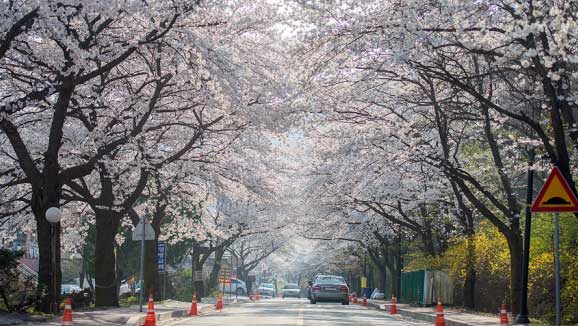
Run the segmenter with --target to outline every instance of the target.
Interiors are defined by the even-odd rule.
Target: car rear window
[[[288,284],[289,285],[285,285],[284,288],[285,289],[296,289],[300,288],[296,285]]]
[[[318,277],[317,279],[316,277],[315,283],[322,284],[336,284],[334,283],[344,284],[346,283],[344,279],[341,277]]]

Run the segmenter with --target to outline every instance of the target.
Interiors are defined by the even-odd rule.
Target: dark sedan
[[[348,299],[349,289],[344,278],[340,276],[326,275],[317,275],[315,278],[311,287],[310,300],[310,304],[315,304],[319,301],[340,302],[344,305],[348,305],[349,303]]]

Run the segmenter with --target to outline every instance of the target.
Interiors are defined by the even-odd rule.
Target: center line
[[[298,315],[297,326],[303,326],[304,324],[304,306],[305,305],[301,304]]]

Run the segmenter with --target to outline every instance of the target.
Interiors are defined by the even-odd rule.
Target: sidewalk
[[[93,325],[112,326],[138,326],[144,322],[144,318],[146,314],[148,302],[143,305],[143,313],[139,312],[139,305],[128,307],[88,311],[73,311],[73,321],[75,326],[89,326]],[[158,322],[188,315],[191,303],[171,300],[167,300],[160,303],[155,303],[155,311]],[[61,316],[47,321],[29,321],[26,316],[6,315],[0,315],[0,326],[11,325],[26,326],[52,325],[51,326],[61,325]],[[204,313],[214,309],[216,302],[216,298],[203,298],[203,302],[198,304],[198,309],[199,313]],[[242,297],[239,300],[223,298],[224,305],[245,301]]]
[[[494,326],[499,324],[500,320],[498,312],[494,316],[475,313],[461,309],[448,308],[444,308],[445,326]],[[397,304],[398,313],[405,316],[424,321],[435,323],[436,313],[436,307],[414,307],[407,304]],[[367,300],[369,306],[383,310],[386,310],[389,314],[390,306],[390,302],[381,300]],[[514,325],[513,321],[516,319],[508,312],[509,323]]]

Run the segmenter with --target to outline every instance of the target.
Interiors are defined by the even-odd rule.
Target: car
[[[340,276],[332,275],[317,275],[312,283],[310,293],[310,303],[315,304],[319,301],[336,302],[340,302],[344,305],[348,305],[349,288],[344,278]]]
[[[376,287],[370,296],[370,299],[381,300],[382,300],[386,297],[385,296],[383,292],[383,291],[377,288]]]
[[[282,298],[289,297],[294,297],[301,298],[301,290],[299,286],[297,284],[293,283],[289,283],[284,286],[284,287],[282,291]]]
[[[258,288],[258,291],[261,296],[267,296],[276,297],[276,293],[274,285],[270,283],[261,283]]]
[[[238,295],[242,295],[248,293],[246,284],[243,280],[236,279],[232,278],[234,279],[230,279],[230,284],[229,282],[225,283],[220,283],[220,289],[222,289],[224,293],[234,293]]]
[[[62,284],[61,287],[61,294],[67,294],[78,293],[82,291],[82,290],[78,285],[74,284]]]

